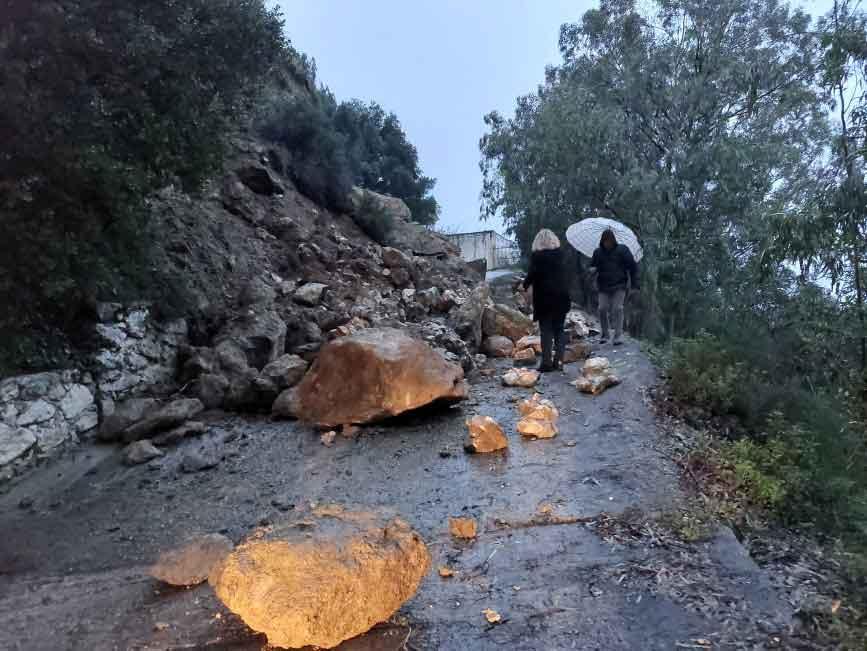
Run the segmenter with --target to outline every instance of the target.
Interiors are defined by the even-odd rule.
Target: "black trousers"
[[[554,353],[553,364],[562,361],[564,355],[565,345],[565,335],[564,331],[565,315],[561,316],[548,316],[539,319],[542,350],[542,365],[549,366],[552,364],[552,348]]]

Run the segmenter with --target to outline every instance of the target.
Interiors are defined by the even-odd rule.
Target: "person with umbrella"
[[[600,318],[602,333],[601,343],[606,343],[613,324],[615,345],[622,345],[623,317],[623,310],[627,289],[631,283],[632,289],[639,289],[639,276],[637,263],[642,258],[643,250],[634,232],[627,226],[617,221],[606,218],[597,217],[584,219],[572,225],[567,229],[566,236],[571,245],[582,254],[592,258],[590,272],[596,272]]]
[[[597,273],[598,302],[602,334],[600,343],[607,343],[612,324],[614,331],[613,345],[618,346],[622,344],[622,338],[624,314],[624,304],[629,281],[632,289],[639,290],[638,267],[630,248],[623,244],[619,244],[613,230],[607,228],[601,236],[599,245],[593,254],[590,270]]]
[[[565,266],[560,241],[550,229],[542,229],[534,238],[528,274],[523,283],[525,291],[532,285],[533,319],[539,322],[542,351],[542,358],[539,368],[540,372],[549,372],[555,369],[561,369],[565,346],[564,324],[571,305]]]

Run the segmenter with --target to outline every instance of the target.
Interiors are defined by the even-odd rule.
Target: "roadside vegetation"
[[[698,407],[722,438],[706,449],[739,494],[788,526],[806,527],[843,542],[849,550],[867,551],[867,309],[867,187],[863,178],[867,154],[867,15],[859,3],[837,0],[829,14],[812,18],[792,3],[754,0],[723,0],[714,3],[606,0],[575,24],[564,25],[560,34],[561,63],[548,69],[538,92],[519,98],[513,116],[490,113],[481,146],[484,181],[482,215],[500,215],[525,251],[540,227],[560,232],[585,215],[618,218],[639,233],[645,248],[642,290],[629,307],[629,321],[643,338],[664,352],[672,395],[684,405]]]
[[[0,106],[0,197],[0,305],[16,307],[0,311],[0,374],[68,365],[90,329],[97,300],[156,300],[165,310],[184,310],[184,278],[167,277],[152,262],[160,240],[146,203],[156,191],[171,186],[196,194],[205,180],[221,170],[232,135],[252,129],[286,147],[290,160],[288,173],[301,191],[326,207],[345,211],[350,187],[359,185],[405,199],[416,220],[429,225],[437,220],[438,204],[430,194],[435,182],[421,173],[415,148],[408,140],[397,118],[374,103],[338,102],[326,88],[317,87],[315,63],[290,45],[282,16],[262,0],[196,0],[180,3],[139,3],[130,1],[76,0],[62,4],[12,0],[4,5],[0,58],[0,84],[4,100]]]

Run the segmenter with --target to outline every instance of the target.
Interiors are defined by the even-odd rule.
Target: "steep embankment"
[[[164,399],[175,394],[202,401],[202,407],[246,411],[269,411],[277,395],[288,386],[286,368],[299,368],[302,374],[326,340],[368,326],[385,325],[411,329],[466,369],[473,368],[473,342],[468,346],[450,326],[460,326],[461,306],[482,279],[462,262],[446,240],[412,221],[404,202],[356,189],[348,201],[349,214],[332,211],[313,202],[297,190],[286,172],[289,153],[279,145],[241,136],[233,142],[223,173],[194,195],[169,186],[150,199],[148,207],[161,238],[154,254],[155,268],[185,289],[178,305],[100,303],[95,309],[101,320],[93,329],[94,350],[76,369],[7,378],[0,383],[0,478],[10,478],[40,459],[54,456],[63,448],[98,436],[104,441],[118,440],[122,430],[154,406],[144,398]],[[357,224],[369,227],[372,219],[379,225],[376,242]]]

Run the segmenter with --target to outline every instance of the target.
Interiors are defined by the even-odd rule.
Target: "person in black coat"
[[[606,230],[601,237],[599,246],[592,255],[591,270],[597,273],[598,298],[602,335],[600,343],[607,343],[610,331],[611,321],[613,321],[615,347],[622,344],[623,318],[623,311],[627,288],[631,284],[632,289],[639,290],[638,266],[629,248],[617,242],[615,234],[612,230]]]
[[[564,324],[566,316],[572,306],[568,289],[569,285],[560,242],[556,235],[548,229],[543,229],[538,233],[533,242],[528,274],[523,283],[525,290],[532,286],[533,292],[533,319],[539,322],[542,348],[542,357],[539,370],[545,372],[562,368],[562,361],[565,347]]]

